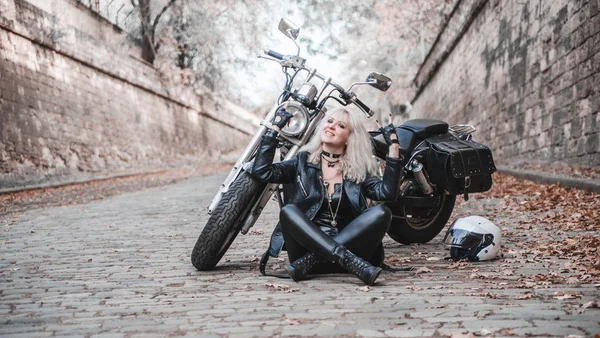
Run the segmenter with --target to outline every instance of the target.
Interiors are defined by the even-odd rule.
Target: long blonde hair
[[[306,145],[301,150],[309,152],[308,160],[315,164],[319,164],[321,160],[322,144],[322,131],[325,124],[329,117],[333,117],[339,120],[343,114],[347,115],[349,127],[349,134],[344,155],[340,159],[340,165],[345,179],[360,183],[369,175],[376,175],[377,171],[377,167],[376,162],[373,157],[373,151],[371,138],[365,126],[365,118],[361,115],[356,113],[352,114],[347,110],[343,108],[338,108],[328,113],[319,123],[313,135]]]

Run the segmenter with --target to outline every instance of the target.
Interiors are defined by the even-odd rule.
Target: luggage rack
[[[474,126],[466,124],[456,124],[458,125],[454,125],[449,128],[452,131],[459,134],[470,134],[476,131],[476,129]]]

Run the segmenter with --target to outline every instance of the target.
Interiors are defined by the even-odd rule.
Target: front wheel
[[[455,204],[456,195],[447,195],[442,191],[438,191],[433,198],[439,199],[435,206],[431,207],[413,207],[403,206],[401,202],[396,205],[389,206],[393,214],[392,220],[387,234],[394,240],[402,244],[421,243],[425,243],[431,240],[441,232],[451,215]]]
[[[224,194],[221,200],[209,218],[194,247],[191,256],[192,263],[196,269],[201,271],[212,270],[223,256],[238,235],[245,220],[251,208],[260,195],[265,187],[265,184],[255,180],[247,173],[243,171]]]

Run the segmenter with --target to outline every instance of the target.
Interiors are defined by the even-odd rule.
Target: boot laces
[[[318,261],[317,256],[313,254],[310,254],[303,257],[294,263],[293,265],[299,268],[305,273],[309,271]]]
[[[371,264],[367,262],[361,258],[356,256],[348,256],[346,257],[345,258],[345,266],[346,266],[354,272],[359,273],[371,266],[369,265]]]

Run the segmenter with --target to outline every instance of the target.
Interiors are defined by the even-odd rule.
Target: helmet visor
[[[458,229],[450,228],[447,233],[444,239],[444,244],[454,247],[464,249],[470,249],[478,245],[482,242],[484,235],[479,233],[476,233],[462,229]]]

